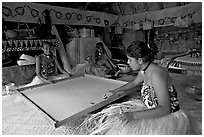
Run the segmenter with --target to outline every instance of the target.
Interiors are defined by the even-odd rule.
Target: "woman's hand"
[[[118,75],[123,71],[119,70],[115,73],[115,77],[116,77],[120,76]]]
[[[127,120],[128,122],[134,119],[134,117],[133,112],[125,112],[121,114],[117,117],[122,121],[123,121]]]
[[[104,93],[103,99],[109,98],[110,97],[116,94],[117,92],[117,90],[112,90],[108,91],[105,95]]]

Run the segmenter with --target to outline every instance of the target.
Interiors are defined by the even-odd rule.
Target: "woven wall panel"
[[[122,4],[122,8],[126,16],[128,14],[133,14],[133,10],[134,11],[131,5],[131,3],[125,3],[127,4]]]
[[[112,9],[114,14],[121,14],[120,8],[119,8],[117,3],[113,3],[115,4],[112,4]]]
[[[147,5],[150,11],[157,10],[161,9],[160,8],[158,3],[154,2],[147,2]]]
[[[177,5],[177,3],[173,2],[163,2],[164,8],[169,8],[178,6]]]
[[[141,12],[145,12],[145,7],[144,9],[143,3],[139,2],[135,2],[137,3],[134,3],[134,5],[137,11],[137,13]]]

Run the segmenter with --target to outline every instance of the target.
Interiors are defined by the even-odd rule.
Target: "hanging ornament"
[[[186,27],[189,27],[192,23],[193,22],[192,17],[191,19],[189,15],[188,15],[183,19],[186,25]],[[189,31],[190,31],[190,30],[189,29]]]
[[[149,30],[153,28],[153,21],[147,21],[143,23],[143,30]]]
[[[142,29],[142,27],[140,23],[135,23],[137,24],[133,24],[133,30],[138,30]]]

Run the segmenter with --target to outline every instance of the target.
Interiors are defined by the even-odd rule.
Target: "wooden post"
[[[56,34],[56,36],[59,41],[60,49],[59,48],[59,53],[63,66],[64,69],[68,72],[72,74],[71,67],[67,53],[65,49],[62,41],[55,25],[52,25],[52,32],[55,36]]]

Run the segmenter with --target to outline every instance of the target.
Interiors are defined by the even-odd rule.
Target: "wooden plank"
[[[52,32],[55,36],[56,34],[56,36],[59,41],[60,48],[59,49],[60,54],[59,55],[63,65],[63,67],[66,71],[70,73],[71,69],[70,62],[69,61],[67,52],[66,52],[64,47],[66,46],[64,46],[59,33],[58,33],[57,29],[55,25],[53,25],[52,28]]]

